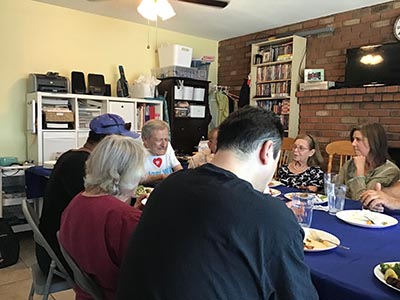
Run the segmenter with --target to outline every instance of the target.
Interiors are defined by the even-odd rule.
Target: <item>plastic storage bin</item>
[[[160,79],[171,77],[178,77],[195,79],[200,80],[207,80],[207,75],[205,71],[203,70],[199,70],[196,68],[191,68],[176,66],[170,66],[168,67],[152,69],[152,75],[157,78]]]
[[[159,62],[160,68],[171,66],[175,66],[190,67],[192,59],[192,48],[180,45],[172,45],[164,46],[158,49]]]
[[[209,62],[204,62],[201,60],[192,60],[191,65],[191,67],[197,68],[198,70],[198,75],[204,80],[208,80],[209,67],[211,63]]]

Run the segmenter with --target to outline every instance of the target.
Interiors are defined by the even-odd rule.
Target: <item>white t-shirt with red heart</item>
[[[148,175],[169,174],[173,173],[173,168],[179,165],[180,163],[176,157],[173,149],[170,143],[168,145],[166,154],[161,156],[155,156],[149,153],[148,157],[146,159],[145,165],[145,169]]]

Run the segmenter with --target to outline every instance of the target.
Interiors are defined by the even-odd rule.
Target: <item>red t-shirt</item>
[[[59,237],[61,243],[70,255],[80,267],[84,271],[90,275],[99,285],[102,288],[104,299],[115,299],[115,295],[118,279],[118,274],[122,259],[125,253],[130,236],[136,227],[141,215],[141,211],[118,199],[109,195],[93,197],[84,196],[80,193],[75,197],[64,211],[62,215]],[[82,290],[76,289],[76,299],[91,299]]]

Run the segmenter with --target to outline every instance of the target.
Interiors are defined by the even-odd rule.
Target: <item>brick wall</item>
[[[347,88],[324,91],[306,91],[297,93],[298,100],[301,107],[300,116],[300,126],[301,130],[318,137],[318,140],[323,147],[332,140],[349,139],[349,130],[358,124],[377,122],[384,126],[389,140],[389,147],[400,149],[400,86],[390,86],[386,87],[352,88]]]
[[[321,28],[329,26],[334,28],[334,32],[316,35],[307,37],[306,68],[325,68],[325,79],[333,81],[343,81],[345,70],[345,57],[346,49],[370,44],[394,42],[395,38],[392,32],[394,22],[397,16],[400,16],[400,0],[390,2],[298,23],[222,41],[219,44],[219,58],[218,81],[220,85],[230,86],[232,92],[238,94],[244,79],[246,79],[250,71],[251,55],[251,44],[257,41],[265,40],[269,37]],[[399,87],[392,87],[360,89],[343,89],[324,91],[303,92],[299,93],[300,115],[300,132],[307,132],[315,135],[321,143],[323,149],[325,144],[331,141],[348,137],[350,127],[355,124],[366,122],[380,122],[388,132],[391,147],[400,148],[400,94]]]

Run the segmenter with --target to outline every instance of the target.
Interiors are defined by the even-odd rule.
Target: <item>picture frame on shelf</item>
[[[324,81],[324,69],[305,69],[304,72],[304,82],[319,82]]]

